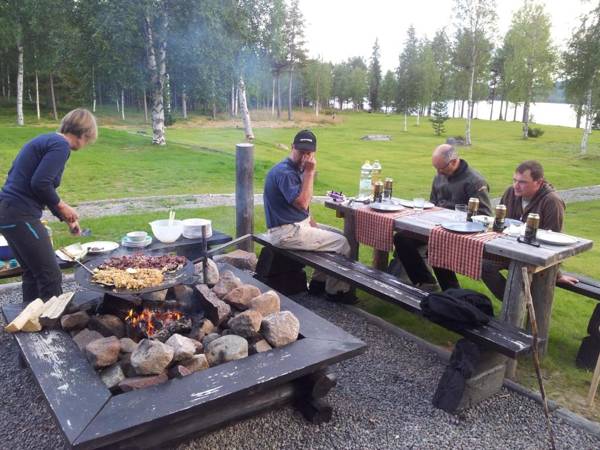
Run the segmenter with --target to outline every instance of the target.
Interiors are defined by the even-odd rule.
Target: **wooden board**
[[[564,273],[564,275],[572,276],[580,280],[576,285],[572,285],[565,283],[557,283],[557,286],[563,289],[574,292],[581,295],[600,301],[600,282],[588,277],[579,274],[573,273]]]

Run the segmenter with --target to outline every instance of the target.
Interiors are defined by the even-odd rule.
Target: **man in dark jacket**
[[[543,166],[537,161],[530,160],[522,163],[516,168],[513,178],[513,184],[504,193],[499,202],[507,207],[507,217],[525,222],[529,213],[537,213],[540,217],[539,228],[558,232],[562,230],[565,208],[565,204],[552,187],[544,178]],[[488,260],[484,260],[482,270],[482,278],[485,284],[497,298],[502,299],[504,294],[506,280],[499,271],[508,268],[503,263]],[[572,284],[579,282],[575,278],[560,274],[559,279],[564,282]]]
[[[471,197],[479,198],[479,214],[491,215],[491,203],[489,197],[489,186],[483,177],[476,171],[469,167],[468,163],[460,158],[454,146],[444,144],[437,147],[432,154],[432,164],[438,173],[433,180],[430,197],[430,201],[441,208],[454,209],[456,204],[467,204]],[[413,284],[428,290],[435,290],[437,286],[436,280],[426,264],[419,250],[424,247],[424,243],[406,236],[401,232],[395,235],[394,242],[397,257],[404,267],[407,275]],[[455,273],[446,269],[434,268],[435,275],[442,289],[456,288],[460,287]]]

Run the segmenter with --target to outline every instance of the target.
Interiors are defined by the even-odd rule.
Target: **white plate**
[[[395,212],[404,209],[402,205],[394,203],[384,203],[377,202],[369,204],[369,207],[377,211],[386,212]]]
[[[82,244],[82,247],[87,250],[87,252],[91,254],[102,253],[108,252],[116,249],[120,246],[117,242],[109,241],[93,241]]]
[[[404,199],[398,199],[399,204],[405,207],[410,208],[414,208],[413,201]],[[424,205],[424,209],[429,209],[434,207],[435,206],[432,202],[425,201]]]
[[[121,240],[121,244],[123,247],[134,248],[143,248],[151,244],[152,242],[152,236],[148,236],[144,241],[138,242],[134,242],[130,241],[127,237],[125,237]]]
[[[447,222],[440,225],[445,229],[449,231],[460,233],[478,233],[486,230],[486,226],[481,223],[477,222]]]
[[[87,250],[83,248],[82,243],[76,243],[65,247],[65,250],[76,259],[79,260],[87,254]],[[64,261],[71,262],[73,259],[66,255],[60,250],[56,250],[55,253],[60,259]]]
[[[578,242],[577,238],[561,233],[555,232],[548,230],[538,230],[536,236],[537,240],[547,244],[563,246],[564,245],[571,245]]]

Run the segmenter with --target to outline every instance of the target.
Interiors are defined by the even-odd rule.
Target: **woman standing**
[[[46,299],[62,293],[62,275],[55,256],[49,236],[41,220],[43,208],[48,207],[55,216],[67,223],[72,234],[80,234],[77,212],[59,197],[56,191],[60,183],[63,172],[71,151],[76,151],[93,142],[97,136],[97,127],[95,117],[87,109],[74,109],[63,118],[58,132],[45,134],[37,137],[25,144],[16,157],[9,172],[5,183],[0,192],[0,231],[6,239],[23,270],[22,280],[23,302],[30,302],[38,298]]]

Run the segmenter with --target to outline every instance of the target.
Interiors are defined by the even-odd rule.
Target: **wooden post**
[[[545,340],[539,344],[539,353],[541,358],[546,354],[548,346],[549,333],[551,316],[556,279],[559,266],[555,265],[533,275],[531,287],[531,292],[533,299],[533,304],[535,311],[539,333],[539,338]]]
[[[248,234],[254,233],[254,223],[253,219],[254,213],[254,191],[253,187],[254,163],[253,159],[254,149],[253,144],[247,143],[241,143],[236,145],[236,238]],[[250,239],[240,246],[244,250],[250,252],[254,251],[254,241]]]
[[[523,288],[523,283],[522,272],[523,264],[515,261],[511,261],[509,267],[508,276],[503,301],[500,320],[510,323],[518,327],[522,328],[525,320],[525,311],[526,309]],[[506,378],[515,379],[516,375],[517,361],[513,359],[507,361],[506,370]]]

